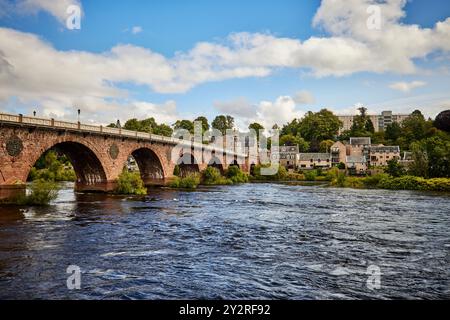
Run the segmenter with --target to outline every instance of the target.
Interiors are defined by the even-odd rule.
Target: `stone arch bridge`
[[[163,185],[172,179],[175,165],[179,164],[182,174],[193,171],[202,171],[208,166],[214,166],[223,171],[231,165],[239,165],[243,171],[248,172],[252,164],[257,164],[257,158],[253,159],[246,154],[227,149],[219,148],[190,141],[144,133],[100,126],[95,126],[49,119],[45,119],[0,113],[0,198],[7,197],[17,189],[23,189],[30,171],[37,161],[47,150],[54,149],[66,155],[70,160],[75,170],[77,178],[75,187],[77,191],[89,191],[106,192],[114,189],[118,177],[126,164],[129,157],[133,156],[140,170],[141,175],[146,185]]]

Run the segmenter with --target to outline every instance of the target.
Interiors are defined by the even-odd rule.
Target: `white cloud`
[[[389,87],[392,89],[400,91],[407,93],[416,88],[421,87],[426,85],[426,82],[420,81],[414,81],[410,82],[398,82],[392,83]]]
[[[309,92],[305,90],[303,90],[296,93],[293,98],[296,104],[299,105],[304,105],[311,104],[315,103],[315,98],[312,93]]]
[[[145,86],[157,93],[183,93],[202,83],[249,77],[266,77],[279,68],[308,69],[314,76],[344,76],[359,72],[365,72],[410,74],[419,71],[414,61],[426,57],[432,53],[447,55],[450,51],[450,18],[436,24],[434,28],[422,28],[416,25],[406,25],[399,20],[405,15],[404,8],[406,0],[393,0],[381,3],[375,0],[349,0],[345,1],[323,0],[313,20],[315,26],[324,30],[329,36],[312,37],[303,41],[296,39],[276,37],[270,34],[248,33],[233,34],[221,42],[199,42],[189,51],[176,53],[174,57],[167,57],[146,48],[130,45],[118,45],[103,53],[93,53],[82,51],[59,51],[35,35],[0,27],[0,99],[6,100],[16,97],[23,103],[44,105],[55,114],[63,112],[75,104],[96,105],[92,109],[113,109],[124,104],[123,100],[129,101],[128,92],[119,88],[117,84],[126,83]],[[311,103],[313,97],[304,92],[292,97],[281,97],[274,102],[262,102],[253,109],[266,116],[278,123],[285,121],[284,116],[272,110],[278,107],[286,114],[297,115],[295,104]],[[80,4],[80,0],[16,0],[14,11],[21,6],[24,14],[45,10],[61,21],[66,17],[65,11],[70,4]],[[369,30],[366,25],[368,4],[382,7],[382,30]],[[239,103],[234,103],[236,114],[249,115],[251,108],[239,107]],[[233,108],[218,104],[218,108]]]
[[[142,32],[143,30],[144,29],[140,26],[134,26],[131,31],[133,35],[134,34],[137,34]]]
[[[67,9],[70,5],[75,5],[82,8],[80,0],[15,0],[15,6],[10,6],[8,9],[16,12],[20,14],[34,14],[40,11],[44,11],[49,13],[56,18],[62,23],[64,23],[68,16]]]
[[[222,113],[240,117],[245,118],[250,118],[255,116],[256,107],[250,103],[247,99],[243,97],[238,98],[231,101],[226,101],[222,102],[218,101],[214,103],[215,108]]]
[[[300,118],[304,116],[305,112],[296,108],[296,103],[292,97],[288,96],[280,96],[274,101],[262,101],[256,104],[251,104],[246,98],[239,98],[231,101],[223,102],[216,102],[215,107],[223,113],[236,117],[236,124],[239,129],[246,129],[250,123],[257,122],[263,125],[267,129],[272,128],[273,124],[283,125],[291,121],[295,118]]]

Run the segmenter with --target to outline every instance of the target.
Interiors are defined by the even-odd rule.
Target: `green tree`
[[[194,125],[192,121],[188,120],[179,120],[174,124],[174,128],[175,130],[179,130],[183,129],[189,131],[192,135],[194,132]]]
[[[135,118],[127,120],[124,126],[124,129],[134,131],[140,131],[141,127],[140,121],[139,121]]]
[[[280,136],[279,143],[282,147],[283,145],[292,146],[298,145],[301,152],[304,152],[308,151],[309,147],[309,143],[299,136],[294,136],[291,134]]]
[[[334,141],[332,140],[323,140],[319,145],[319,151],[323,153],[327,153],[330,152],[331,147],[334,143]]]
[[[252,128],[256,133],[258,142],[259,140],[260,131],[263,131],[265,128],[260,124],[255,122],[255,123],[250,124],[248,128],[249,129],[251,130]]]
[[[212,123],[212,127],[218,130],[224,135],[226,135],[226,131],[229,130],[233,129],[234,125],[234,118],[230,116],[220,115],[214,119]]]
[[[375,129],[372,121],[369,117],[366,121],[365,126],[365,130],[370,133],[373,134],[375,131]]]
[[[209,131],[210,127],[209,123],[207,118],[203,116],[198,116],[194,121],[194,122],[198,122],[197,121],[202,123],[202,136],[205,132]]]
[[[171,137],[173,133],[173,129],[169,126],[166,124],[161,124],[154,128],[152,133],[155,133],[153,134],[169,137]]]
[[[423,115],[419,110],[415,110],[411,115],[404,120],[401,125],[402,129],[402,134],[408,142],[418,141],[426,137],[428,129],[430,129],[432,125],[426,121]]]
[[[405,174],[405,170],[401,164],[399,163],[397,159],[392,159],[388,161],[388,166],[385,170],[385,172],[393,177],[399,177]]]
[[[393,142],[397,141],[397,140],[402,134],[402,129],[400,125],[396,122],[391,123],[393,124],[388,124],[385,129],[385,139],[387,139]]]
[[[336,116],[330,111],[326,109],[323,109],[316,113],[308,112],[302,120],[301,120],[297,134],[300,133],[300,136],[310,142],[310,147],[313,151],[317,151],[319,148],[319,143],[324,140],[334,139],[342,125],[342,123],[337,116]]]

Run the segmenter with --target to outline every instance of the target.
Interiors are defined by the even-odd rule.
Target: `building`
[[[347,153],[346,150],[347,149],[346,145],[342,142],[341,141],[337,141],[332,145],[330,149],[332,161],[332,165],[337,165],[340,163],[344,163],[345,165]]]
[[[387,125],[391,124],[395,122],[400,124],[404,120],[410,115],[402,114],[393,114],[392,111],[384,111],[379,115],[367,115],[372,122],[374,127],[375,132],[384,131]],[[340,133],[347,130],[350,130],[353,124],[354,119],[355,115],[343,115],[338,117],[340,121],[342,121],[343,125],[339,132]]]
[[[393,159],[400,160],[401,156],[400,155],[400,150],[399,146],[387,146],[381,145],[377,146],[369,146],[369,153],[368,166],[387,166],[388,164],[387,162]]]
[[[331,153],[299,153],[298,156],[298,161],[297,161],[299,169],[304,169],[325,168],[331,168],[332,164],[332,160]]]
[[[298,166],[297,160],[297,156],[299,153],[299,147],[300,146],[297,145],[293,146],[280,146],[279,149],[279,158],[280,164],[288,169],[296,169]]]
[[[346,167],[349,173],[349,174],[356,175],[362,175],[366,173],[367,171],[367,160],[365,156],[358,156],[352,155],[354,156],[347,156],[346,159]]]

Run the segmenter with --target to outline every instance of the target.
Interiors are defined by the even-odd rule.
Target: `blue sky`
[[[336,31],[334,17],[344,13],[332,4],[314,0],[307,1],[291,0],[276,1],[262,0],[235,1],[179,0],[151,1],[61,0],[61,3],[79,5],[83,12],[80,30],[68,30],[65,25],[64,7],[55,5],[47,0],[0,0],[0,28],[6,30],[4,36],[10,43],[0,37],[0,48],[9,69],[0,79],[12,87],[8,92],[0,93],[0,110],[11,112],[38,110],[40,114],[73,119],[74,104],[82,105],[84,119],[96,122],[111,122],[118,118],[154,116],[165,122],[170,122],[177,118],[192,118],[199,115],[206,115],[211,119],[219,113],[230,113],[239,119],[239,125],[243,126],[252,121],[283,124],[289,118],[302,115],[306,111],[327,107],[339,113],[353,112],[356,104],[365,104],[373,114],[385,109],[401,113],[408,113],[419,107],[429,116],[434,116],[440,111],[450,108],[449,81],[449,37],[445,37],[450,25],[450,6],[445,0],[412,0],[403,5],[401,0],[388,1],[381,13],[388,15],[403,12],[403,17],[393,19],[377,40],[358,34],[358,29],[350,24],[344,32]],[[60,58],[71,65],[80,55],[83,62],[79,83],[86,83],[85,77],[100,86],[96,89],[80,88],[71,92],[70,85],[52,90],[51,84],[61,82],[46,77],[62,77],[66,63],[56,66],[50,62],[48,68],[56,68],[40,77],[18,72],[26,65],[33,68],[28,61],[41,47],[55,55],[54,61]],[[430,38],[425,30],[431,30],[436,38],[417,53],[409,55],[408,43],[398,48],[398,43],[385,44],[385,40],[398,34],[400,39],[415,39],[415,34],[406,27],[417,23],[423,38]],[[163,81],[152,73],[152,63],[158,64],[148,54],[161,56],[168,67],[177,61],[180,54],[187,67],[173,75],[171,70]],[[247,34],[257,54],[244,61],[239,61],[240,51],[230,39],[230,34]],[[322,44],[301,49],[303,53],[294,49],[314,38],[329,40],[345,38],[348,43],[342,48]],[[25,35],[36,36],[39,43],[30,42],[28,55],[9,57]],[[218,56],[204,58],[204,53],[192,53],[193,47],[202,42],[217,46],[214,52],[222,50]],[[348,53],[349,45],[360,48],[356,41],[367,47],[367,51],[380,50],[378,54],[367,56],[368,64],[358,51]],[[222,63],[224,47],[236,53],[232,66],[215,67]],[[128,75],[109,74],[110,55],[114,56],[114,66]],[[132,46],[132,51],[118,54],[111,48]],[[357,11],[354,4],[349,11],[359,19],[366,9]],[[252,41],[258,34],[270,37],[255,45]],[[20,32],[15,43],[11,38],[11,30]],[[86,52],[93,55],[85,62],[83,57]],[[377,1],[360,0],[366,6]],[[121,91],[121,95],[109,93],[109,89]],[[313,22],[320,12],[322,17],[318,23]],[[385,61],[383,50],[387,56],[398,57]],[[140,72],[140,66],[148,65],[148,70]],[[442,29],[435,28],[438,22],[444,24]],[[415,66],[413,71],[408,64],[408,60]],[[291,43],[284,43],[282,39],[289,39]],[[92,68],[86,67],[87,63],[93,63]],[[47,83],[48,87],[34,81]],[[145,80],[154,76],[159,79]],[[302,58],[296,58],[297,51]],[[67,92],[67,98],[61,95]]]

